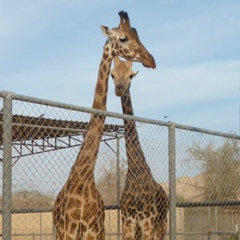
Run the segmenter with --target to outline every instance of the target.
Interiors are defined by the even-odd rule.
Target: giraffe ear
[[[137,76],[135,75],[137,75],[139,71],[135,71],[137,72],[133,72],[132,76],[135,77]]]
[[[104,35],[110,38],[112,37],[113,33],[113,31],[107,27],[102,25],[100,26],[101,28],[101,30]]]
[[[120,65],[121,61],[119,57],[117,55],[114,59],[114,67],[116,68]]]

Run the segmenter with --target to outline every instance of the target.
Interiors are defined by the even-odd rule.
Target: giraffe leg
[[[56,236],[56,240],[74,240],[74,238],[69,236],[62,233],[57,233]]]
[[[123,236],[123,240],[134,240],[135,238],[136,229],[137,225],[136,227],[137,223],[136,220],[131,217],[123,217],[122,222],[122,228]]]
[[[78,229],[78,231],[77,238],[72,239],[74,240],[84,240],[82,239],[89,240],[105,240],[105,234],[104,225],[102,224],[98,225],[96,222],[95,226],[88,226],[88,227],[81,225],[81,229]],[[101,220],[103,221],[99,223],[103,223],[105,221]]]
[[[142,238],[142,240],[153,240],[154,238],[154,227],[152,222],[150,218],[145,218],[147,219],[143,219],[139,221],[139,225],[141,230]]]
[[[86,238],[84,239],[89,240],[105,240],[105,236],[103,235],[96,234],[98,235],[90,234],[88,234]],[[82,240],[82,238],[79,238],[79,240]]]
[[[83,239],[89,240],[105,240],[105,232],[103,231],[99,231],[101,232],[94,232],[87,234],[87,237],[85,238]],[[84,238],[82,238],[78,239],[81,240]]]
[[[66,237],[64,233],[65,232],[63,232],[59,230],[56,232],[56,240],[62,240],[66,239]]]
[[[61,238],[60,239],[60,234],[57,230],[56,235],[56,236],[55,240],[60,240]]]
[[[167,218],[165,218],[162,222],[155,227],[155,229],[154,240],[164,240],[165,234],[166,236],[167,228]]]

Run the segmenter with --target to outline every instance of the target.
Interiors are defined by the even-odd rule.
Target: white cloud
[[[141,109],[146,109],[150,106],[151,109],[156,109],[165,107],[178,107],[182,105],[201,103],[205,103],[214,100],[236,97],[238,93],[239,86],[240,66],[240,61],[236,61],[203,63],[197,65],[178,68],[173,68],[157,69],[148,73],[145,69],[143,74],[140,72],[134,81],[132,88],[133,95],[140,101],[143,99],[149,99],[137,107]],[[150,100],[152,104],[148,104]]]

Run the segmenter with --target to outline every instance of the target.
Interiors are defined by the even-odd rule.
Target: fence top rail
[[[216,131],[190,126],[179,124],[172,122],[168,121],[168,122],[146,118],[134,116],[107,111],[98,110],[86,107],[70,104],[54,101],[22,95],[7,91],[0,91],[0,97],[5,98],[7,97],[16,100],[22,101],[39,104],[49,106],[72,110],[86,112],[86,113],[104,115],[111,117],[122,119],[132,120],[144,123],[147,123],[155,125],[159,125],[167,127],[173,127],[177,129],[185,130],[202,133],[213,135],[240,140],[240,135],[233,134]]]

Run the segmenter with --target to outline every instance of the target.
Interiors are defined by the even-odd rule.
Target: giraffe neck
[[[126,150],[128,161],[128,173],[132,175],[141,176],[141,174],[151,171],[145,159],[144,153],[141,147],[138,134],[136,127],[135,121],[131,120],[128,120],[124,119],[125,137]],[[124,114],[130,115],[134,115],[131,99],[130,90],[128,89],[125,94],[121,98],[122,109]]]
[[[92,107],[93,108],[101,110],[106,110],[107,97],[108,87],[108,79],[109,77],[112,60],[113,60],[112,47],[110,43],[108,43],[104,46],[104,50],[101,62],[99,67],[98,78],[95,89],[94,98],[93,102]],[[94,116],[94,115],[95,114],[91,115]]]
[[[81,149],[73,166],[71,171],[75,173],[69,175],[71,176],[78,177],[84,181],[85,178],[89,179],[93,178],[95,164],[97,157],[99,149],[101,139],[104,127],[105,119],[106,117],[103,115],[95,114],[91,114],[91,116],[87,131],[85,135]],[[108,87],[108,81],[111,65],[113,59],[113,55],[111,51],[111,45],[112,44],[108,43],[104,46],[104,50],[101,62],[99,67],[98,78],[96,85],[95,90],[94,98],[92,108],[100,110],[106,110],[107,97]]]

